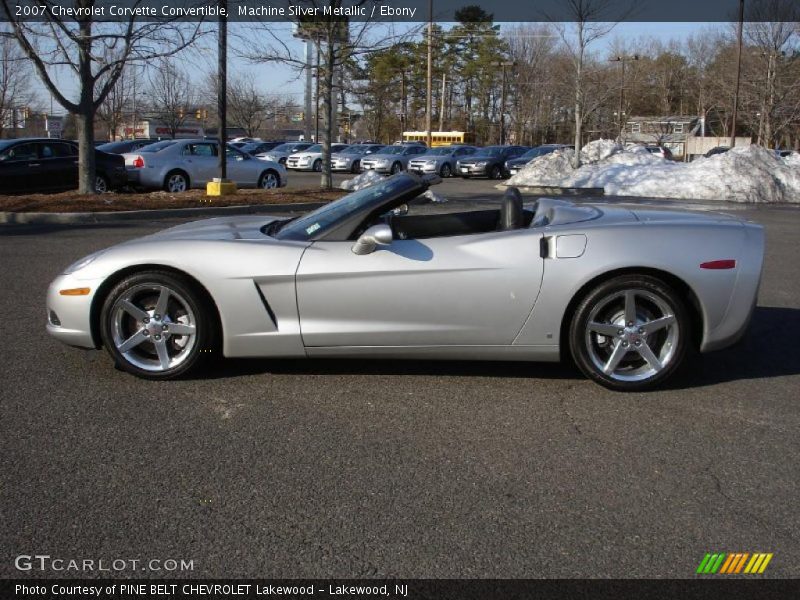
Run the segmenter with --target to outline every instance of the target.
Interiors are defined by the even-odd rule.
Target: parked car
[[[673,155],[669,148],[663,146],[655,145],[650,145],[645,147],[645,151],[646,150],[651,154],[658,156],[667,160],[673,160]]]
[[[285,142],[277,141],[255,141],[245,143],[239,147],[239,149],[252,155],[256,155],[266,153],[272,150]]]
[[[407,169],[408,161],[413,157],[424,154],[427,150],[426,146],[414,143],[415,144],[399,144],[385,147],[384,149],[368,157],[361,160],[361,166],[363,170],[373,170],[380,173],[389,173],[393,174],[398,173]]]
[[[106,152],[114,154],[122,154],[135,151],[143,147],[156,142],[161,141],[165,138],[150,138],[152,139],[142,138],[143,139],[123,140],[111,142],[107,142],[98,146],[97,149]]]
[[[377,153],[386,147],[384,145],[369,143],[354,144],[331,155],[331,167],[332,171],[344,171],[354,173],[361,173],[361,159],[365,157]]]
[[[285,165],[287,160],[290,155],[304,150],[310,147],[312,144],[308,142],[286,142],[275,147],[267,152],[257,154],[255,158],[274,162]]]
[[[299,152],[291,154],[287,159],[286,164],[287,168],[295,170],[320,172],[322,169],[322,163],[323,149],[321,144],[315,144]],[[346,144],[332,143],[330,149],[332,154],[343,150],[349,146]]]
[[[561,149],[574,149],[575,146],[558,144],[545,144],[530,149],[526,152],[517,158],[510,159],[505,162],[505,170],[510,175],[515,175],[521,168],[537,158]]]
[[[707,158],[716,155],[725,153],[730,150],[730,146],[718,146],[713,148],[706,152],[704,156]]]
[[[163,189],[170,192],[182,192],[192,188],[203,188],[214,178],[219,176],[219,142],[202,139],[191,139],[187,140],[172,140],[149,145],[136,152],[123,155],[130,185],[147,189]],[[229,145],[227,145],[227,177],[241,187],[255,187],[269,189],[286,186],[287,181],[286,169],[276,162],[260,160]]]
[[[0,187],[3,193],[29,193],[73,190],[78,188],[78,144],[70,141],[45,138],[23,138],[11,140],[0,140]],[[112,154],[95,149],[95,190],[100,193],[118,189],[125,186],[127,182],[124,159],[120,155]]]
[[[458,145],[436,147],[428,150],[422,155],[411,159],[408,164],[408,170],[419,173],[426,174],[434,173],[439,175],[443,178],[451,177],[455,171],[455,166],[458,159],[464,157],[474,154],[478,149],[472,146]]]
[[[513,146],[490,146],[480,149],[473,155],[457,161],[457,172],[463,179],[477,176],[485,176],[491,179],[498,179],[509,176],[505,166],[506,161],[516,158],[528,151],[529,147],[512,145]]]
[[[499,206],[469,211],[392,215],[394,209],[412,202],[440,177],[402,173],[296,218],[259,215],[228,216],[184,224],[94,253],[66,268],[50,285],[46,298],[47,332],[62,342],[84,348],[105,348],[118,368],[145,379],[166,380],[196,371],[218,350],[228,357],[436,359],[551,361],[571,357],[587,377],[616,391],[638,391],[666,383],[682,365],[702,369],[686,357],[731,346],[743,335],[755,308],[764,255],[764,231],[760,225],[716,213],[581,204],[542,198],[527,210],[518,189],[508,189]]]

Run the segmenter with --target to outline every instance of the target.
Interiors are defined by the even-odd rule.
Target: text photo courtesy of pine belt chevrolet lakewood
[[[509,188],[499,207],[457,212],[393,214],[442,180],[438,176],[401,173],[296,218],[254,215],[222,217],[180,225],[94,253],[73,264],[51,283],[47,296],[47,331],[66,344],[87,348],[105,347],[119,368],[147,379],[170,379],[198,369],[201,362],[218,354],[228,357],[447,359],[557,361],[570,355],[587,377],[614,390],[642,390],[665,382],[693,352],[707,352],[732,345],[744,332],[755,307],[764,253],[763,227],[722,214],[643,209],[539,199],[526,207],[517,188]]]
[[[208,182],[219,176],[219,144],[214,141],[198,139],[191,140],[168,140],[148,145],[134,152],[123,154],[129,186],[147,189],[162,189],[172,193],[182,192],[192,188],[204,188]],[[243,188],[256,188],[271,189],[285,186],[287,182],[286,168],[274,161],[260,159],[227,145],[227,178]]]

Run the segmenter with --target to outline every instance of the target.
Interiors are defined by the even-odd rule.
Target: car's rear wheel
[[[443,178],[448,178],[452,175],[452,171],[450,166],[447,162],[441,167],[440,172],[440,176]]]
[[[164,186],[164,190],[168,192],[175,193],[186,192],[189,188],[189,179],[187,174],[181,171],[172,171],[165,176]]]
[[[391,170],[391,174],[396,174],[402,171],[402,165],[400,162],[396,162],[392,165]]]
[[[98,173],[95,179],[95,192],[100,194],[109,192],[109,183],[107,178],[103,175]]]
[[[150,271],[130,275],[115,285],[104,301],[100,317],[101,337],[107,350],[121,369],[146,379],[169,379],[188,373],[205,357],[209,356],[215,348],[215,321],[209,310],[207,301],[197,290],[190,280],[180,275],[163,271]]]
[[[278,188],[280,184],[280,180],[278,174],[272,170],[268,170],[261,174],[259,181],[258,187],[264,189],[273,189]]]
[[[321,172],[322,168],[322,161],[318,159],[313,163],[314,164],[312,168],[314,172]]]
[[[608,388],[620,391],[635,391],[655,387],[673,374],[683,361],[691,338],[691,324],[686,306],[680,295],[662,280],[647,275],[624,275],[603,282],[588,293],[577,307],[570,326],[569,337],[571,353],[577,365],[585,375]]]
[[[491,167],[489,174],[489,178],[495,180],[502,178],[502,170],[500,166],[499,165],[495,165]]]
[[[351,170],[352,174],[356,174],[360,173],[361,169],[360,165],[360,161],[356,160],[352,163]]]

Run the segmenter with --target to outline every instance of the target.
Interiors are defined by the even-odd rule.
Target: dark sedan
[[[508,175],[505,166],[506,161],[519,157],[530,149],[524,146],[489,146],[478,150],[472,155],[458,160],[456,167],[457,174],[464,178],[479,176],[485,176],[491,179],[499,179]]]
[[[95,147],[99,150],[113,154],[121,154],[134,152],[147,145],[161,141],[161,139],[155,138],[138,138],[140,139],[113,141],[101,144]]]
[[[5,193],[29,193],[62,191],[78,189],[78,144],[63,140],[43,138],[28,138],[0,141],[0,189]],[[100,193],[125,186],[127,182],[124,160],[121,155],[95,150],[96,172],[95,188]]]

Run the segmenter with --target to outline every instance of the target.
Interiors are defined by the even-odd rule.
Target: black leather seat
[[[524,220],[523,201],[520,191],[515,187],[509,187],[506,191],[504,195],[500,212],[500,220],[498,229],[502,231],[518,229],[524,227]]]

